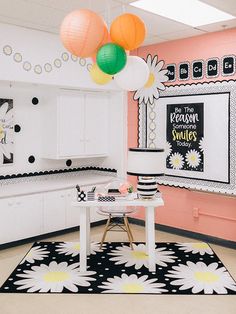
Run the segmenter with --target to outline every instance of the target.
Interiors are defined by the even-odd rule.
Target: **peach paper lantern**
[[[93,55],[102,44],[103,40],[108,36],[108,32],[107,27],[103,19],[93,11],[86,9],[82,9],[73,11],[66,16],[63,21],[61,25],[60,34],[62,42],[66,49],[74,55],[81,57],[89,57]]]
[[[114,20],[111,25],[110,31],[111,41],[121,46],[126,50],[132,50],[139,47],[141,45],[145,38],[146,32],[146,28],[144,22],[137,16],[133,14],[128,13],[124,13],[126,14],[121,15]]]

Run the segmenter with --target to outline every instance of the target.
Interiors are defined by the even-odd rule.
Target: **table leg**
[[[149,271],[154,272],[156,271],[155,254],[155,207],[146,207],[146,239],[147,253],[149,257]]]
[[[88,206],[86,209],[86,224],[87,224],[86,226],[87,232],[86,236],[87,240],[86,245],[87,251],[87,255],[90,255],[91,251],[91,247],[90,232],[90,209]]]
[[[86,207],[81,207],[80,210],[80,272],[86,272],[87,268],[87,246],[88,238],[87,240],[88,228],[88,220],[87,215],[88,217],[88,211]]]

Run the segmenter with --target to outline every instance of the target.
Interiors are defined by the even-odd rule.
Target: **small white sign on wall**
[[[14,157],[13,149],[14,139],[14,132],[13,111],[13,99],[10,99],[0,98],[0,166],[9,165],[13,163]]]

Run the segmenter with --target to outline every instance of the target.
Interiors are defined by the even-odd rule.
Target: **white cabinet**
[[[49,192],[44,194],[44,198],[43,219],[44,223],[43,224],[43,233],[47,233],[65,229],[66,225],[66,206],[67,204],[66,195],[65,191],[52,191],[54,192]]]
[[[37,194],[39,195],[34,195],[15,197],[0,200],[0,244],[18,240],[31,237],[42,234],[43,214],[43,199],[41,194]]]
[[[72,204],[72,201],[74,201],[76,196],[76,190],[74,189],[72,190],[68,190],[66,193],[67,197],[66,216],[66,228],[69,228],[79,226],[80,222],[80,212],[78,208],[74,206],[70,205]]]
[[[85,93],[75,92],[65,92],[60,94],[57,99],[57,103],[51,103],[44,107],[42,119],[44,136],[43,143],[43,157],[47,158],[58,159],[106,156],[108,155],[108,139],[109,99],[108,93],[102,92],[89,92]]]

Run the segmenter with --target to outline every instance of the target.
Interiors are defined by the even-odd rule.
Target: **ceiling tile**
[[[192,28],[190,28],[182,31],[178,31],[170,33],[168,33],[161,36],[167,40],[173,40],[183,38],[191,37],[201,35],[205,33],[205,31],[200,30]]]
[[[221,31],[227,29],[236,27],[236,19],[234,19],[229,21],[214,23],[215,24],[206,25],[198,27],[199,30],[203,30],[208,32],[212,32]]]

